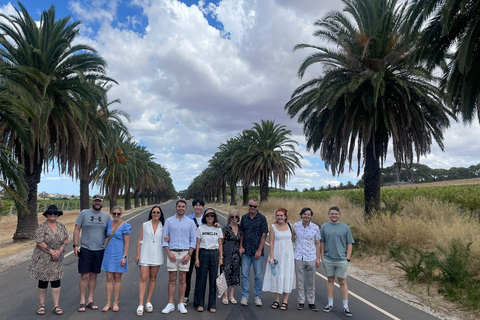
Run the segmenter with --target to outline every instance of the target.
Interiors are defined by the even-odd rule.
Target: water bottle
[[[276,265],[279,263],[277,262],[279,261],[275,260],[274,261],[271,265],[271,267],[272,275],[276,275]]]

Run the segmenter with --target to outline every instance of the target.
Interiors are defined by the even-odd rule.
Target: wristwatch
[[[188,253],[190,256],[194,255],[192,254],[194,253],[189,251]]]
[[[50,251],[52,249],[50,247],[46,246],[45,249],[46,251]]]
[[[123,258],[127,259],[127,255],[124,255]]]
[[[77,244],[73,244],[73,248],[78,247],[78,245]]]

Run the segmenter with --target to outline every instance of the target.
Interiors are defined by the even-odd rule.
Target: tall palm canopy
[[[285,108],[292,118],[298,116],[298,121],[303,124],[308,149],[319,152],[327,170],[331,169],[333,175],[342,173],[347,162],[351,171],[353,158],[356,154],[359,169],[364,166],[365,194],[365,210],[368,215],[380,205],[380,180],[379,169],[387,155],[389,143],[393,143],[393,155],[398,163],[411,163],[414,157],[428,154],[434,139],[443,150],[443,130],[449,126],[448,111],[442,103],[431,73],[410,57],[412,50],[408,30],[402,29],[405,18],[405,4],[397,6],[397,0],[343,0],[345,7],[343,12],[333,11],[313,24],[319,29],[313,35],[324,41],[318,45],[298,44],[294,50],[313,49],[313,53],[304,60],[297,73],[301,79],[309,67],[320,65],[323,69],[323,74],[306,82],[295,90]]]
[[[478,21],[480,14],[480,1],[476,0],[417,0],[411,4],[409,12],[410,16],[408,27],[414,30],[421,30],[417,53],[420,58],[426,60],[432,68],[438,65],[444,67],[444,75],[442,81],[442,88],[446,89],[448,101],[452,106],[455,112],[461,114],[465,122],[471,122],[476,115],[480,122],[480,27]],[[448,58],[447,66],[443,66],[443,58]],[[453,49],[453,54],[449,51]]]
[[[27,201],[28,212],[19,215],[17,229],[14,239],[31,238],[37,226],[36,202],[37,188],[44,165],[55,158],[61,171],[72,172],[75,162],[71,160],[78,154],[76,147],[86,144],[85,133],[85,125],[89,112],[96,112],[95,108],[105,92],[96,84],[96,80],[111,81],[106,75],[106,63],[91,47],[81,44],[73,44],[78,32],[79,21],[70,23],[70,17],[56,19],[54,6],[42,12],[39,24],[32,18],[22,4],[18,3],[19,10],[15,8],[16,14],[8,16],[2,14],[0,22],[0,59],[2,68],[15,69],[22,73],[21,80],[32,87],[36,95],[35,103],[29,104],[29,110],[24,115],[30,125],[31,139],[29,144],[10,134],[15,128],[3,127],[0,131],[5,133],[3,137],[19,161],[24,167],[24,173],[29,189]]]

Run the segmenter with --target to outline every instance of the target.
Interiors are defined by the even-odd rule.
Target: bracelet
[[[50,247],[46,246],[45,249],[46,251],[50,251],[52,249]]]

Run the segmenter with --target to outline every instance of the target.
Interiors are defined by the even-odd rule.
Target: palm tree
[[[240,157],[239,165],[251,176],[254,183],[260,186],[260,201],[268,201],[268,188],[270,181],[278,184],[281,188],[285,187],[286,182],[290,176],[294,174],[295,167],[301,167],[300,161],[301,155],[295,151],[295,144],[298,145],[296,141],[290,139],[291,131],[286,129],[284,125],[277,124],[273,121],[267,120],[262,120],[261,124],[255,123],[252,129],[244,131],[250,142],[246,151]]]
[[[73,44],[78,32],[79,22],[69,23],[70,17],[56,20],[54,5],[42,12],[39,24],[32,18],[22,4],[18,3],[17,15],[6,16],[2,14],[0,22],[0,58],[7,67],[19,67],[23,74],[23,81],[34,87],[38,97],[38,103],[32,104],[28,116],[32,134],[32,142],[28,148],[18,139],[13,139],[8,142],[18,160],[24,167],[24,175],[28,185],[27,212],[18,215],[18,225],[13,239],[31,238],[38,224],[36,208],[37,196],[37,185],[46,162],[55,159],[61,171],[70,171],[75,164],[71,161],[77,153],[76,148],[80,145],[85,145],[84,133],[88,110],[85,106],[94,105],[101,93],[101,89],[95,84],[96,80],[112,80],[105,76],[106,63],[91,47],[81,44]]]
[[[476,115],[480,121],[480,30],[478,26],[478,17],[480,17],[480,1],[476,0],[417,0],[411,4],[409,12],[410,16],[409,24],[406,26],[411,30],[421,30],[416,48],[417,56],[426,60],[431,68],[438,65],[443,66],[444,74],[441,87],[447,90],[447,101],[452,105],[454,112],[462,114],[464,122],[471,122]],[[445,67],[443,58],[448,58],[448,63]],[[426,22],[426,26],[422,30],[422,25]],[[453,48],[454,54],[448,53]]]
[[[364,197],[367,216],[380,207],[380,165],[386,158],[389,142],[393,143],[393,155],[397,162],[411,163],[414,156],[428,155],[433,138],[443,151],[443,130],[449,126],[448,110],[442,105],[438,90],[432,81],[438,80],[411,57],[411,44],[407,32],[401,27],[405,17],[405,5],[397,6],[397,0],[343,0],[345,13],[334,11],[314,23],[319,29],[313,34],[329,43],[325,45],[298,44],[294,50],[310,48],[316,50],[302,62],[297,74],[301,79],[309,67],[318,63],[323,67],[324,74],[308,81],[295,90],[285,108],[292,118],[298,115],[298,121],[302,123],[308,149],[318,150],[327,170],[331,169],[333,175],[343,173],[346,161],[350,170],[355,153],[358,161],[358,175],[363,165],[365,182]]]

